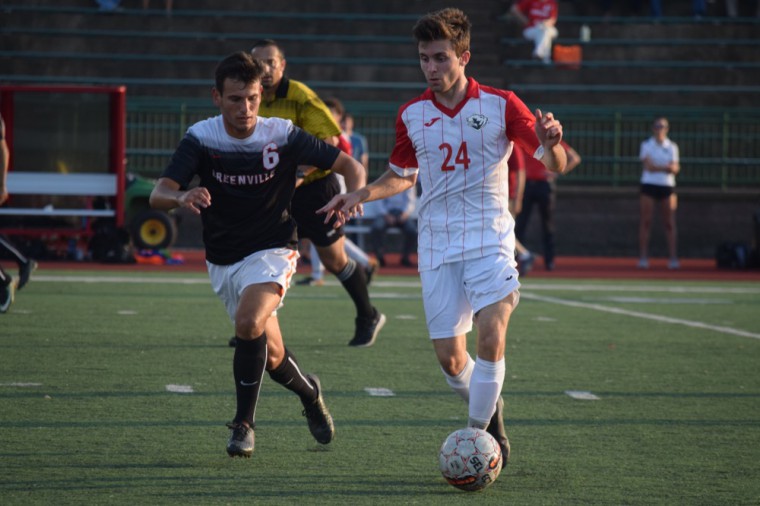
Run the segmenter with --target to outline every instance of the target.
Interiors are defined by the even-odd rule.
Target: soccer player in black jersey
[[[249,457],[254,449],[254,418],[264,371],[268,371],[271,378],[299,396],[312,434],[319,443],[328,444],[334,436],[333,422],[323,400],[320,382],[316,376],[301,371],[295,358],[284,345],[276,313],[289,286],[298,258],[296,224],[291,214],[291,200],[295,191],[298,166],[307,165],[332,170],[343,175],[352,190],[361,187],[365,181],[363,167],[350,156],[314,137],[284,119],[258,117],[258,111],[261,100],[263,67],[246,53],[238,52],[227,57],[217,67],[212,97],[222,114],[195,124],[189,128],[152,192],[150,204],[157,209],[185,208],[201,216],[208,271],[213,289],[222,300],[234,325],[238,343],[234,352],[233,369],[237,399],[237,413],[229,426],[232,431],[227,447],[229,456]],[[197,187],[189,187],[196,175],[200,181]]]

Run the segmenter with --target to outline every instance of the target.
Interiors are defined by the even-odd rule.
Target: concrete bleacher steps
[[[509,86],[521,93],[526,101],[540,101],[550,94],[551,100],[563,103],[588,103],[616,105],[640,103],[689,106],[707,105],[729,107],[750,106],[760,102],[760,60],[756,57],[760,50],[760,20],[752,18],[703,18],[698,20],[684,17],[663,18],[655,22],[650,18],[614,18],[567,16],[557,23],[560,35],[555,44],[581,46],[582,61],[577,69],[544,65],[531,59],[532,44],[522,38],[521,29],[515,22],[503,17],[505,32],[500,41],[504,66],[509,74]],[[590,29],[591,39],[586,42],[579,40],[583,24]]]
[[[141,10],[137,3],[125,1],[123,10],[111,13],[100,13],[92,0],[17,0],[0,6],[4,20],[0,28],[0,82],[15,83],[127,84],[130,95],[207,97],[214,65],[220,58],[233,51],[248,48],[257,38],[270,37],[285,43],[291,77],[307,82],[323,94],[337,95],[348,101],[401,101],[413,97],[424,88],[411,35],[411,26],[421,13],[448,5],[446,1],[395,0],[356,3],[345,0],[314,2],[283,0],[261,12],[243,9],[238,1],[187,0],[177,4],[171,18],[160,8]],[[699,21],[682,15],[689,11],[685,2],[675,2],[677,16],[654,21],[644,17],[601,17],[573,15],[579,9],[577,3],[562,1],[558,44],[577,44],[581,25],[590,26],[592,39],[583,45],[583,64],[578,72],[530,63],[531,46],[521,37],[518,25],[504,18],[506,3],[474,0],[465,7],[475,27],[472,44],[473,56],[467,72],[482,82],[499,87],[513,87],[528,102],[627,104],[637,104],[645,93],[665,104],[704,105],[707,96],[717,106],[743,106],[758,102],[760,75],[756,54],[760,51],[760,23],[752,19],[705,18]]]
[[[99,13],[92,2],[38,0],[3,6],[4,23],[1,28],[0,80],[14,82],[53,82],[112,84],[120,79],[129,86],[130,94],[158,96],[207,96],[215,64],[225,55],[237,50],[246,50],[258,38],[275,38],[285,46],[289,63],[289,75],[348,100],[399,100],[399,90],[412,90],[406,95],[410,98],[424,88],[411,33],[412,26],[422,12],[448,5],[444,2],[399,1],[356,3],[340,1],[307,3],[292,1],[278,2],[271,12],[241,11],[240,4],[232,2],[183,2],[168,18],[162,9],[146,10],[128,8],[112,13]],[[468,14],[476,25],[483,27],[474,38],[473,45],[492,47],[498,43],[499,33],[489,31],[489,20],[498,15],[498,7],[489,1],[479,0],[468,4]],[[483,52],[477,65],[486,74],[501,73],[497,53]]]
[[[744,38],[691,38],[673,39],[661,38],[644,40],[609,38],[596,38],[587,43],[582,43],[576,38],[561,38],[555,39],[555,44],[567,45],[578,44],[582,47],[584,59],[592,62],[597,60],[618,61],[621,66],[625,66],[628,62],[642,61],[671,61],[682,62],[721,61],[727,64],[734,62],[758,62],[757,53],[760,49],[760,39]],[[508,55],[530,57],[533,45],[521,38],[502,38],[501,44],[508,47]]]

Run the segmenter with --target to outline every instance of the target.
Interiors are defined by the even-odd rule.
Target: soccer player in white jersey
[[[254,449],[255,414],[265,369],[273,380],[299,396],[312,435],[319,443],[328,444],[334,436],[334,425],[323,399],[319,378],[301,371],[294,356],[283,343],[277,314],[294,273],[298,256],[296,227],[291,203],[296,187],[298,166],[306,165],[334,171],[345,176],[347,188],[356,189],[365,183],[364,169],[357,160],[295,126],[287,119],[258,117],[264,68],[247,53],[239,52],[226,57],[217,67],[213,99],[221,114],[195,124],[189,128],[149,197],[151,206],[162,209],[183,207],[201,216],[207,264],[212,287],[224,304],[235,329],[237,341],[233,361],[237,406],[236,416],[228,426],[231,430],[226,452],[231,456],[249,457]],[[195,177],[199,178],[199,186],[190,185]]]
[[[378,180],[354,192],[335,196],[322,210],[328,219],[337,215],[339,224],[362,212],[361,203],[384,198],[412,187],[419,178],[423,192],[418,202],[419,266],[427,324],[433,347],[448,383],[469,404],[469,425],[487,429],[501,445],[505,465],[510,451],[503,423],[501,392],[505,375],[505,346],[508,321],[519,300],[518,273],[514,256],[514,221],[508,210],[508,159],[513,149],[520,149],[541,160],[550,171],[563,173],[567,158],[561,145],[562,125],[550,114],[536,110],[535,117],[514,93],[485,86],[464,75],[469,58],[470,22],[461,9],[449,8],[423,15],[414,28],[421,68],[430,89],[400,108],[396,123],[396,143],[390,158],[389,169]],[[477,356],[474,361],[467,351],[466,336],[474,322],[477,329]]]

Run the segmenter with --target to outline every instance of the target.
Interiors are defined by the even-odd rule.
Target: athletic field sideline
[[[636,268],[638,257],[594,257],[560,256],[556,259],[556,269],[551,272],[544,271],[541,257],[536,258],[534,267],[525,279],[599,279],[682,280],[751,281],[760,282],[760,269],[718,269],[714,259],[706,258],[697,259],[689,258],[681,259],[681,268],[676,271],[667,270],[667,258],[651,258],[651,269],[643,270]],[[40,262],[41,272],[50,269],[78,270],[89,269],[112,271],[145,272],[206,272],[205,258],[202,249],[173,249],[172,252],[184,259],[181,265],[121,264],[106,264],[94,262]],[[416,268],[399,266],[399,254],[387,254],[388,266],[379,270],[378,279],[385,275],[402,276],[418,276]],[[310,272],[310,266],[299,264],[298,275],[308,276]],[[328,283],[335,278],[328,274],[324,277]]]
[[[91,263],[64,269],[45,262],[0,321],[0,504],[296,504],[585,504],[758,504],[760,495],[760,292],[758,282],[674,279],[584,279],[561,277],[562,263],[554,274],[526,276],[507,340],[506,419],[514,457],[497,482],[483,493],[467,494],[445,484],[437,469],[437,450],[447,434],[466,424],[466,405],[447,387],[427,340],[418,277],[381,274],[369,288],[376,303],[389,320],[373,348],[355,349],[346,345],[353,331],[353,305],[334,280],[321,287],[292,287],[279,314],[286,341],[305,370],[319,375],[336,425],[336,440],[328,446],[317,445],[310,436],[297,399],[267,378],[257,414],[256,449],[251,460],[226,457],[227,423],[235,411],[231,371],[230,324],[204,273],[185,266],[137,266],[105,270]]]

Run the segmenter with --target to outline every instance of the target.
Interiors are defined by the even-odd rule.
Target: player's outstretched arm
[[[361,206],[364,202],[383,199],[409,189],[416,183],[416,175],[408,177],[402,177],[389,168],[382,176],[375,181],[355,191],[349,193],[336,195],[323,207],[317,210],[317,214],[326,214],[325,223],[329,222],[332,217],[336,217],[335,228],[344,225],[349,219],[362,213]]]
[[[152,208],[164,210],[169,210],[178,207],[183,207],[188,209],[195,214],[200,214],[201,208],[205,208],[211,205],[211,195],[205,187],[196,187],[187,191],[181,191],[179,183],[168,178],[160,178],[151,193],[149,201]]]

